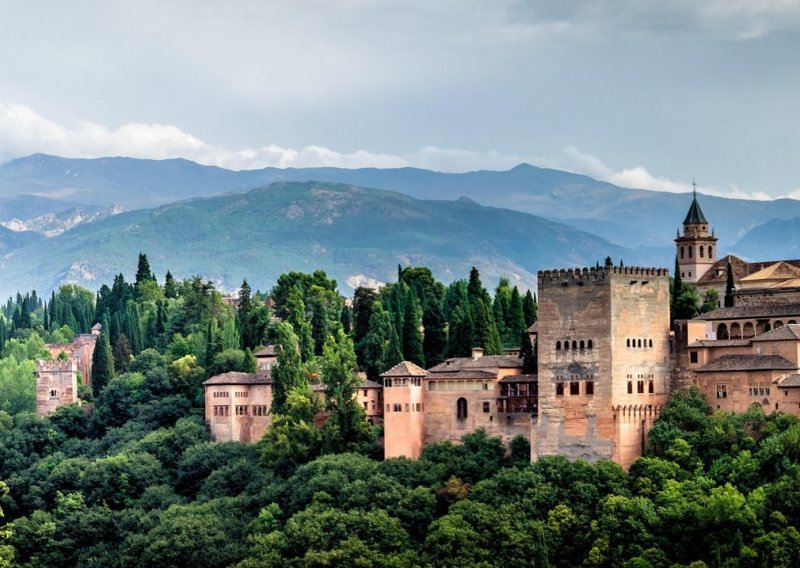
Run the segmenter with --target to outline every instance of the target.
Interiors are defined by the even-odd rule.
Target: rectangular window
[[[483,402],[482,404],[484,413],[489,413],[490,411],[490,402]]]
[[[716,387],[716,395],[717,399],[726,399],[727,397],[727,385],[725,384],[718,384]]]
[[[367,411],[368,409],[368,402],[363,402],[364,410]]]
[[[363,390],[363,396],[366,397],[368,396],[368,392],[365,388],[365,390]]]
[[[556,386],[556,396],[563,396],[564,394],[564,384],[562,383],[557,383]]]
[[[650,394],[654,394],[654,381],[652,380],[651,379],[648,383],[648,393]]]
[[[594,393],[594,382],[592,381],[587,381],[585,384],[585,393],[588,395],[593,395]]]
[[[644,393],[644,381],[640,380],[638,381],[637,382],[637,393],[641,394]]]
[[[571,382],[570,383],[570,395],[578,395],[580,394],[579,389],[580,383],[575,381]]]
[[[404,410],[407,412],[409,411],[409,404],[407,403],[406,402]]]
[[[633,392],[632,381],[628,381],[627,386],[627,392],[628,394],[632,394]]]
[[[690,354],[690,362],[693,363],[697,363],[698,361],[698,352],[696,351],[691,351]]]

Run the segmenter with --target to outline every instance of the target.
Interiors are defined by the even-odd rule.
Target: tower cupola
[[[682,280],[689,283],[695,283],[716,263],[716,247],[717,239],[714,234],[713,229],[709,234],[709,224],[697,200],[696,185],[693,181],[693,198],[686,216],[683,222],[683,236],[679,234],[675,240],[677,257]]]

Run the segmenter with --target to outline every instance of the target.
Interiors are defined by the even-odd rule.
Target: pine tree
[[[734,303],[733,294],[735,290],[735,283],[732,264],[729,257],[727,264],[727,272],[726,287],[724,299],[724,307],[733,307]]]
[[[165,297],[169,299],[173,298],[177,298],[177,286],[175,281],[170,271],[167,271],[165,278],[164,291]]]
[[[286,399],[288,394],[292,389],[302,387],[308,384],[303,372],[300,348],[298,338],[290,324],[286,322],[279,322],[274,329],[275,338],[274,342],[277,359],[276,363],[271,372],[273,394],[271,414],[283,414],[286,409]]]
[[[252,310],[253,308],[251,296],[251,288],[245,279],[239,290],[237,308],[237,318],[241,339],[240,344],[242,349],[252,348],[256,346],[257,338],[256,340],[252,322]]]
[[[138,258],[137,270],[135,280],[135,285],[139,285],[147,281],[153,281],[155,278],[151,270],[146,254],[140,252]]]
[[[95,347],[92,359],[91,379],[92,392],[96,398],[114,376],[114,370],[113,357],[107,333],[105,329],[99,335]]]
[[[243,367],[243,372],[250,373],[255,373],[257,370],[257,362],[253,353],[249,347],[245,349],[245,355]]]
[[[467,293],[470,300],[473,301],[479,299],[483,300],[489,297],[481,282],[479,272],[477,268],[473,266],[470,272],[469,280],[467,288]]]
[[[535,297],[534,297],[529,289],[526,293],[523,303],[523,310],[524,320],[526,328],[530,326],[538,320],[538,308]]]

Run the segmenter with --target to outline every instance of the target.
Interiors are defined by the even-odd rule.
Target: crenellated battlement
[[[74,360],[64,361],[53,361],[37,360],[35,364],[37,372],[72,372],[77,370],[77,366]]]
[[[649,277],[662,276],[668,276],[668,270],[664,268],[650,267],[627,266],[621,267],[614,266],[610,267],[590,267],[549,270],[539,271],[537,276],[539,288],[549,286],[558,285],[562,286],[577,283],[583,284],[587,283],[602,282],[615,275],[626,276],[645,276]]]

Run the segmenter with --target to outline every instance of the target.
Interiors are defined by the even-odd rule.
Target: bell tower
[[[709,235],[709,225],[697,201],[696,186],[693,180],[693,198],[688,212],[683,222],[683,236],[679,231],[675,240],[678,263],[681,274],[682,282],[695,283],[716,263],[716,247],[717,239],[712,231]]]

